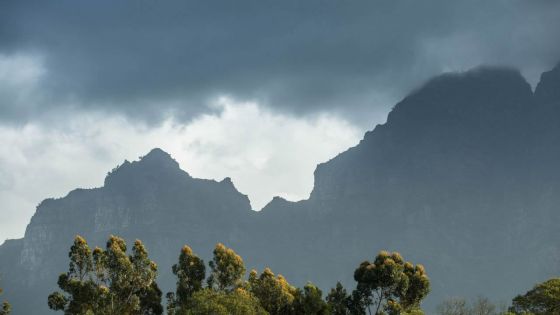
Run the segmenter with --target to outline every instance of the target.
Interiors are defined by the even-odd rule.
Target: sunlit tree
[[[124,240],[115,236],[111,236],[106,245],[106,249],[96,248],[92,251],[84,238],[77,236],[69,252],[69,271],[60,275],[58,284],[62,292],[58,291],[51,294],[48,299],[48,304],[51,309],[62,311],[66,314],[127,315],[156,315],[164,313],[161,303],[161,293],[155,281],[157,273],[157,265],[148,258],[148,252],[140,240],[135,241],[131,255],[126,255],[127,248]]]
[[[266,315],[268,314],[259,303],[257,299],[243,288],[237,288],[231,291],[219,291],[209,288],[201,290],[193,294],[190,308],[186,314],[193,315]]]
[[[348,315],[352,314],[351,311],[351,298],[348,294],[346,290],[339,281],[334,288],[333,287],[327,296],[326,299],[329,309],[331,315]]]
[[[421,300],[430,292],[430,283],[428,278],[422,265],[414,265],[409,262],[405,262],[400,254],[396,252],[390,253],[382,250],[376,257],[373,262],[365,261],[355,270],[354,277],[358,283],[354,295],[355,299],[354,304],[358,309],[360,306],[368,310],[368,314],[380,314],[384,312],[391,314],[396,314],[418,312]],[[359,313],[365,312],[363,308]]]
[[[218,242],[213,252],[213,260],[209,262],[211,273],[208,279],[208,283],[209,287],[214,287],[221,291],[232,291],[242,285],[242,281],[246,271],[243,259],[231,249],[226,247],[222,244]]]
[[[199,291],[203,288],[203,284],[205,277],[205,268],[204,261],[195,254],[189,246],[185,245],[181,250],[178,263],[172,266],[172,273],[177,276],[176,292],[167,294],[168,303],[167,308],[168,315],[181,314],[185,314],[187,311],[191,302],[193,294]]]
[[[275,276],[273,272],[269,268],[265,268],[259,277],[257,270],[252,270],[250,273],[248,282],[250,291],[259,301],[261,305],[269,314],[274,315],[288,314],[292,306],[296,289],[290,285],[282,275]]]
[[[207,286],[204,287],[205,268],[203,260],[193,253],[189,246],[184,246],[180,254],[178,263],[172,267],[172,271],[177,277],[177,287],[175,293],[169,293],[167,309],[169,315],[222,315],[245,315],[264,315],[269,314],[261,304],[261,302],[253,293],[263,293],[259,296],[263,299],[263,304],[270,305],[271,297],[265,296],[264,291],[271,295],[274,290],[266,290],[270,287],[279,287],[281,292],[289,286],[282,276],[275,277],[269,269],[259,279],[255,271],[251,272],[249,280],[245,281],[245,267],[242,258],[231,249],[220,243],[213,250],[213,259],[209,263],[211,272],[207,280]],[[277,313],[281,315],[290,313]]]

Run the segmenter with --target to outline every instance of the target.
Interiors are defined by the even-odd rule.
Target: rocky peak
[[[140,179],[149,179],[149,181],[154,182],[165,180],[170,180],[180,178],[190,178],[189,174],[180,168],[178,162],[173,159],[168,153],[158,148],[154,148],[146,155],[142,157],[137,161],[131,162],[125,160],[121,165],[109,172],[105,180],[105,186],[109,186],[121,184],[129,185]]]
[[[140,158],[140,162],[146,165],[152,165],[150,166],[160,167],[179,168],[179,164],[172,158],[170,154],[166,152],[159,148],[154,148],[146,155]]]

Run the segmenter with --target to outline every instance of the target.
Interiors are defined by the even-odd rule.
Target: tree
[[[250,292],[258,299],[261,306],[271,315],[279,315],[289,313],[293,302],[296,289],[290,285],[282,275],[275,276],[273,272],[269,268],[265,268],[260,277],[255,269],[250,272],[248,283]]]
[[[265,315],[269,313],[261,306],[261,302],[253,293],[259,294],[264,305],[271,306],[275,299],[280,300],[279,296],[293,289],[282,276],[274,277],[273,273],[268,268],[259,278],[256,271],[252,271],[249,280],[244,282],[245,268],[242,258],[231,249],[220,243],[214,248],[213,259],[209,263],[211,272],[207,280],[207,288],[202,287],[205,274],[205,268],[203,260],[196,256],[188,246],[184,246],[179,257],[179,262],[172,267],[173,272],[177,277],[177,287],[175,293],[168,293],[168,305],[167,309],[169,315],[205,315],[209,314],[216,315],[240,315],[244,314],[255,315]]]
[[[2,302],[0,310],[0,315],[8,315],[11,311],[11,306],[7,301],[3,301],[5,302]],[[0,293],[1,295],[3,291],[1,287],[0,289]]]
[[[186,314],[191,315],[264,315],[268,314],[261,306],[256,298],[252,296],[249,292],[242,288],[237,288],[232,291],[218,291],[211,288],[208,288],[195,292],[192,297],[191,306]]]
[[[221,291],[232,291],[242,285],[242,278],[244,277],[246,269],[242,258],[231,249],[226,247],[222,244],[218,242],[213,252],[213,259],[209,264],[212,272],[208,279],[208,283],[209,287],[215,287]]]
[[[470,315],[470,311],[466,301],[464,298],[460,298],[450,298],[445,300],[437,306],[437,315]]]
[[[157,273],[157,265],[148,258],[148,253],[141,241],[136,240],[129,257],[126,253],[126,244],[124,240],[115,236],[111,236],[106,245],[106,251],[96,247],[92,252],[84,238],[77,236],[69,252],[69,271],[59,276],[58,284],[63,292],[53,292],[48,299],[48,304],[51,309],[62,311],[66,314],[127,315],[158,315],[163,313],[163,308],[161,304],[161,293],[155,281]]]
[[[485,297],[480,296],[476,298],[476,299],[473,303],[471,308],[470,309],[470,314],[473,315],[494,315],[498,314],[496,307],[489,299]]]
[[[480,296],[475,299],[469,304],[464,298],[457,297],[451,298],[445,300],[437,306],[437,315],[442,315],[505,315],[509,313],[505,312],[505,307],[501,307],[501,310],[498,310],[498,307],[487,298],[482,296]]]
[[[105,287],[100,287],[94,280],[92,274],[93,269],[92,252],[85,239],[77,235],[68,255],[70,259],[69,268],[68,272],[60,275],[58,281],[59,286],[66,294],[59,292],[52,293],[48,298],[48,304],[51,309],[64,311],[67,314],[85,314],[92,313],[96,309],[101,309],[102,305],[102,297],[107,291]]]
[[[408,280],[408,287],[407,287],[404,295],[399,297],[401,305],[405,311],[410,311],[416,308],[418,308],[422,300],[426,297],[430,290],[430,284],[429,279],[426,274],[424,266],[419,264],[415,266],[410,262],[406,262],[403,266],[404,266],[404,273]],[[396,258],[395,261],[399,261]],[[395,256],[395,253],[392,255]],[[401,256],[397,254],[399,257]],[[402,262],[402,256],[401,259]]]
[[[178,263],[172,266],[172,273],[177,276],[176,293],[167,293],[168,305],[167,311],[169,315],[185,313],[189,306],[190,301],[194,293],[200,291],[203,287],[203,282],[205,278],[205,268],[204,261],[194,254],[192,250],[189,246],[185,245],[182,249],[180,254]]]
[[[560,314],[560,278],[554,278],[536,285],[534,288],[523,295],[519,295],[512,300],[512,305],[509,309],[509,311],[515,314],[526,314],[528,313],[538,315],[553,315]]]
[[[311,283],[307,283],[303,290],[297,289],[293,303],[294,315],[325,315],[329,314],[328,309],[327,303],[322,299],[322,291],[318,287]]]
[[[395,314],[417,312],[421,301],[429,292],[430,288],[430,283],[428,278],[422,265],[414,265],[409,262],[405,263],[401,255],[397,252],[389,253],[385,251],[381,251],[376,257],[374,262],[365,261],[361,263],[354,273],[354,278],[358,282],[357,287],[353,296],[357,298],[353,303],[356,308],[363,306],[364,309],[357,311],[362,314],[366,310],[371,314],[380,314],[384,311],[390,314]]]
[[[334,288],[332,288],[326,298],[327,303],[331,315],[348,315],[352,314],[350,307],[351,302],[351,298],[347,293],[346,289],[342,285],[339,281]]]

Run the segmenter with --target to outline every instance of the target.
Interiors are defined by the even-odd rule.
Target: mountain
[[[263,216],[269,215],[272,220],[285,220],[277,227],[302,225],[304,233],[293,235],[297,239],[306,239],[306,234],[321,231],[308,237],[307,248],[317,248],[320,252],[312,254],[308,264],[321,267],[310,271],[310,279],[324,279],[325,275],[335,275],[351,284],[351,274],[340,275],[341,270],[346,270],[382,248],[399,250],[409,259],[424,263],[432,278],[433,291],[427,303],[430,308],[445,296],[475,296],[480,294],[508,302],[514,294],[524,292],[536,282],[560,272],[560,208],[560,157],[559,100],[552,94],[560,89],[557,66],[552,72],[545,72],[535,94],[518,71],[501,68],[478,68],[464,73],[443,75],[433,79],[398,103],[389,115],[386,123],[367,133],[359,145],[318,166],[315,172],[315,185],[309,200],[293,204],[274,202],[263,210]],[[281,213],[291,211],[291,218],[282,218]]]
[[[3,286],[10,289],[5,296],[13,304],[14,314],[47,314],[46,295],[55,288],[58,275],[67,269],[67,254],[70,242],[78,234],[82,235],[93,245],[103,246],[110,234],[122,236],[130,242],[137,238],[142,239],[158,263],[165,267],[161,269],[161,280],[165,283],[174,283],[169,268],[174,263],[183,244],[187,242],[207,256],[217,242],[225,240],[234,244],[246,242],[244,229],[249,219],[257,214],[250,208],[249,199],[237,191],[228,177],[220,182],[194,178],[180,169],[178,163],[162,150],[156,148],[136,162],[125,162],[108,174],[103,187],[94,189],[77,189],[60,199],[47,199],[39,205],[26,230],[24,238],[20,240],[10,240],[0,247],[0,270]]]
[[[508,303],[512,296],[525,291],[535,283],[560,272],[560,112],[560,65],[543,74],[534,92],[518,71],[506,68],[484,67],[461,73],[445,74],[431,80],[396,104],[384,124],[367,133],[359,144],[316,168],[314,188],[308,200],[292,202],[276,197],[260,212],[252,211],[247,197],[237,191],[229,178],[217,181],[192,178],[165,152],[156,148],[138,161],[124,163],[108,174],[103,187],[89,190],[74,190],[62,199],[47,199],[38,206],[23,239],[6,241],[0,248],[0,270],[6,295],[14,306],[14,314],[47,314],[46,297],[55,288],[57,275],[67,268],[67,251],[75,234],[82,234],[93,245],[102,245],[109,234],[122,235],[126,240],[142,239],[160,266],[160,285],[169,291],[175,283],[169,268],[177,258],[181,245],[186,243],[208,260],[215,243],[221,241],[243,255],[249,268],[269,266],[299,286],[311,280],[326,290],[340,280],[351,288],[353,271],[362,260],[372,258],[380,249],[399,250],[408,259],[425,265],[432,282],[432,292],[425,305],[429,310],[445,296],[485,296]]]

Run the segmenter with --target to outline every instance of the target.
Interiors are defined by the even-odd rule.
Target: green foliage
[[[11,311],[11,305],[6,301],[4,301],[0,306],[0,315],[8,315]],[[0,289],[0,293],[1,295],[3,291],[1,287]]]
[[[329,314],[327,303],[322,299],[322,291],[318,287],[311,283],[305,285],[303,290],[299,289],[296,290],[295,298],[293,304],[294,315],[325,315]]]
[[[258,300],[242,288],[238,288],[230,292],[224,291],[217,291],[211,288],[207,288],[202,290],[195,292],[192,297],[191,307],[186,314],[191,315],[206,315],[210,314],[215,315],[264,315],[268,314],[259,304]]]
[[[342,285],[340,282],[337,282],[336,287],[331,289],[329,293],[326,298],[327,303],[331,315],[348,315],[352,314],[351,311],[351,297],[347,293],[346,289]]]
[[[48,299],[48,304],[51,309],[62,311],[66,314],[127,315],[156,315],[164,313],[161,303],[161,293],[155,281],[157,273],[157,265],[148,258],[148,253],[140,240],[135,241],[130,257],[126,255],[127,248],[124,240],[115,236],[111,236],[106,245],[106,251],[96,247],[92,252],[85,239],[77,235],[69,253],[69,271],[60,275],[58,284],[63,292],[53,292]]]
[[[354,273],[354,278],[358,283],[352,301],[352,306],[355,310],[357,314],[363,314],[367,308],[368,313],[379,314],[383,312],[394,314],[409,313],[418,310],[421,300],[429,293],[430,287],[430,283],[428,278],[422,265],[414,265],[409,262],[405,263],[401,255],[397,252],[389,253],[385,251],[381,251],[376,257],[373,262],[365,261],[361,263]]]
[[[275,276],[273,272],[267,267],[260,276],[257,276],[257,271],[253,270],[250,273],[248,283],[250,292],[258,299],[261,306],[271,315],[277,315],[286,314],[290,312],[296,291],[296,289],[290,285],[282,275]]]
[[[430,290],[430,284],[429,279],[426,274],[423,265],[419,264],[415,266],[408,262],[404,264],[404,272],[408,280],[408,287],[405,292],[404,296],[401,297],[401,303],[404,309],[413,311],[417,307],[419,306],[422,299],[426,297]]]
[[[190,247],[184,246],[179,257],[179,262],[172,267],[172,271],[177,277],[177,284],[176,293],[167,293],[168,303],[167,310],[169,315],[205,315],[209,314],[216,315],[268,314],[260,304],[258,299],[246,289],[250,284],[242,282],[245,275],[245,268],[242,258],[231,249],[227,248],[222,244],[216,244],[213,260],[209,264],[212,271],[207,280],[208,287],[203,289],[203,283],[205,276],[205,268],[203,260],[193,253]]]
[[[219,243],[215,247],[212,260],[209,264],[211,271],[205,289],[203,284],[206,273],[204,262],[187,246],[182,247],[177,264],[173,265],[172,271],[177,277],[176,292],[167,294],[168,301],[167,310],[168,315],[195,315],[199,314],[226,315],[246,314],[297,315],[360,315],[371,312],[372,305],[376,313],[423,315],[419,305],[429,291],[429,281],[422,266],[406,263],[398,253],[379,252],[373,263],[363,262],[354,273],[358,285],[350,296],[340,283],[323,299],[321,290],[310,282],[301,289],[291,286],[282,275],[275,275],[268,267],[259,275],[256,270],[251,270],[248,281],[244,281],[245,269],[243,259],[232,250]],[[49,308],[72,315],[159,315],[163,313],[161,302],[162,294],[156,283],[157,265],[149,259],[147,250],[138,239],[134,244],[131,255],[127,255],[127,247],[123,239],[111,235],[106,245],[106,249],[96,248],[92,251],[84,238],[77,236],[69,252],[69,272],[60,275],[58,284],[62,291],[52,293],[48,299]]]
[[[216,244],[213,259],[209,264],[212,272],[207,280],[207,287],[203,288],[203,282],[205,271],[203,261],[196,256],[188,246],[184,247],[179,258],[179,263],[173,266],[173,273],[178,277],[176,294],[168,293],[168,314],[173,315],[208,314],[228,314],[317,315],[329,314],[327,304],[322,298],[322,291],[310,283],[301,290],[290,285],[282,275],[275,275],[268,267],[259,275],[257,271],[252,270],[247,281],[243,281],[245,274],[245,268],[242,258],[231,249],[227,248],[222,244]]]
[[[519,295],[512,300],[512,305],[509,309],[510,312],[516,314],[554,315],[560,314],[560,278],[554,278],[536,285],[534,288],[523,295]]]
[[[218,242],[213,252],[213,259],[209,264],[212,272],[208,280],[208,285],[212,287],[216,286],[219,291],[232,291],[242,285],[242,278],[244,277],[246,269],[242,258],[231,249],[226,247],[222,244]]]
[[[176,293],[168,293],[167,296],[168,301],[167,312],[170,315],[185,313],[189,306],[193,293],[200,291],[203,287],[203,282],[205,278],[205,266],[203,260],[193,253],[192,249],[186,245],[182,248],[178,263],[172,266],[172,271],[178,278],[177,282]]]

